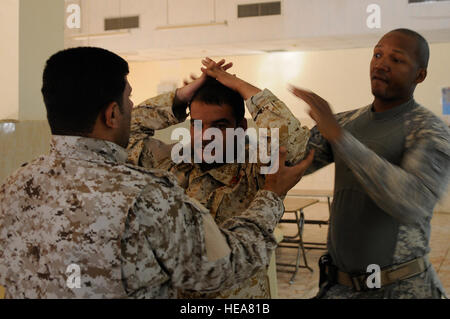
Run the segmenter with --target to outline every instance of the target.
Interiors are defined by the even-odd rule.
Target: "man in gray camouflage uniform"
[[[330,298],[444,298],[445,293],[435,271],[428,258],[430,235],[430,223],[434,207],[445,191],[449,180],[450,168],[450,136],[448,127],[438,118],[414,100],[413,95],[416,85],[426,80],[429,48],[425,39],[415,32],[407,29],[399,29],[385,34],[376,46],[370,67],[372,91],[375,98],[372,104],[360,109],[333,115],[327,102],[312,92],[294,88],[292,92],[311,106],[310,115],[318,124],[312,129],[309,146],[316,151],[315,160],[307,173],[311,173],[332,162],[336,164],[335,188],[328,235],[328,256],[322,260],[322,288],[317,297]],[[372,286],[375,282],[370,280],[367,286],[367,267],[373,263],[380,267],[380,287]]]
[[[50,154],[36,159],[11,175],[0,188],[0,293],[6,292],[6,298],[176,298],[178,288],[210,292],[226,288],[246,279],[267,265],[269,257],[276,244],[273,235],[274,228],[283,213],[282,196],[300,179],[313,157],[294,167],[285,167],[286,150],[280,152],[280,168],[276,174],[267,176],[264,188],[258,191],[248,208],[233,218],[228,219],[218,228],[205,208],[195,200],[186,196],[172,174],[159,170],[149,170],[126,164],[131,112],[133,105],[130,99],[131,88],[127,80],[128,64],[115,54],[99,48],[76,48],[59,52],[48,60],[44,73],[42,90],[53,135]],[[180,89],[180,94],[189,91],[189,87]]]

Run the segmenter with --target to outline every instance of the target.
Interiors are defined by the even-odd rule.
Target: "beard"
[[[392,92],[388,86],[387,84],[383,85],[375,84],[372,83],[372,93],[374,97],[380,100],[384,101],[388,101],[395,100],[396,97],[394,93],[393,95]]]
[[[372,92],[373,96],[378,99],[381,100],[388,101],[392,99],[387,93],[386,90],[374,89],[373,87]]]

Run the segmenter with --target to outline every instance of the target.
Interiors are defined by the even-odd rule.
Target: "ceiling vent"
[[[255,17],[260,16],[281,15],[281,1],[276,2],[271,2],[257,3],[238,5],[238,18]]]
[[[414,3],[419,3],[434,2],[449,1],[447,0],[408,0],[408,2],[409,4]]]
[[[131,16],[127,17],[113,18],[108,18],[104,20],[104,30],[106,31],[117,30],[128,29],[139,28],[139,16]]]

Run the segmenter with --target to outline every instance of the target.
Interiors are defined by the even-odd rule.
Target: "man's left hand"
[[[322,98],[315,93],[291,86],[290,91],[305,102],[310,106],[309,114],[313,120],[317,123],[318,128],[323,137],[327,139],[331,143],[339,140],[342,135],[342,129],[335,118],[331,109],[327,101]]]
[[[261,91],[260,89],[241,79],[232,74],[228,73],[223,67],[221,68],[218,63],[215,62],[209,58],[205,58],[201,63],[205,66],[201,69],[203,74],[215,78],[219,82],[225,86],[237,92],[241,95],[244,100],[247,100]]]

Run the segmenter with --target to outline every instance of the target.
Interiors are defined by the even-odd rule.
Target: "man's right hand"
[[[279,162],[279,167],[277,172],[273,174],[267,174],[265,178],[265,184],[263,189],[266,190],[271,191],[277,194],[281,197],[286,195],[288,191],[296,185],[300,181],[308,167],[310,166],[313,161],[314,157],[314,150],[311,151],[305,159],[298,164],[294,166],[290,167],[285,166],[287,152],[284,147],[280,147]]]
[[[176,94],[177,99],[181,102],[187,104],[192,98],[197,90],[203,85],[207,78],[207,76],[204,72],[200,77],[196,78],[197,77],[190,75],[193,81],[189,83],[184,82],[185,85],[181,88],[177,89]],[[232,67],[234,63],[229,63],[224,65],[226,61],[223,59],[217,63],[213,61],[215,65],[219,69],[225,71]]]

